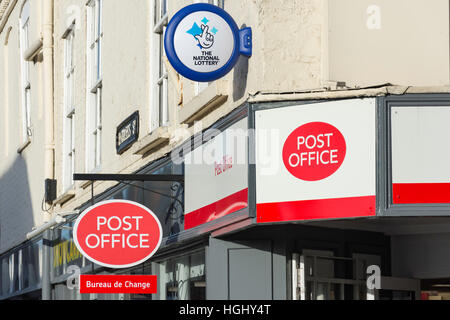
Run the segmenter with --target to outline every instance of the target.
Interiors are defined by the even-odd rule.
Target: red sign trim
[[[185,215],[185,230],[191,229],[198,226],[215,220],[248,207],[248,188],[245,189],[227,197],[216,202],[194,211],[190,213]]]
[[[401,184],[393,184],[393,204],[446,204],[450,203],[450,183],[407,183]]]
[[[327,219],[337,219],[376,216],[376,196],[368,196],[366,197],[357,197],[333,199],[314,200],[287,202],[260,204],[257,205],[257,223],[263,223],[310,220]]]

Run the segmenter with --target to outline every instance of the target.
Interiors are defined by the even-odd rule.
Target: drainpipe
[[[45,143],[45,152],[44,156],[45,162],[45,179],[54,179],[55,175],[54,168],[54,155],[55,151],[54,132],[54,108],[53,61],[53,0],[43,0],[43,24],[42,28],[43,38],[43,61],[44,83],[44,91]],[[43,264],[42,287],[42,300],[51,300],[50,258],[51,242],[51,230],[46,230],[43,236]],[[44,223],[48,223],[51,219],[51,213],[43,212]]]

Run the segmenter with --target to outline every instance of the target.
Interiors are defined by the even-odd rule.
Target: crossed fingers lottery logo
[[[235,48],[233,32],[224,19],[217,15],[205,11],[201,11],[190,14],[180,22],[174,36],[174,46],[177,56],[183,64],[191,70],[202,73],[214,72],[223,67],[231,58]]]
[[[207,24],[211,21],[205,17],[201,20],[201,27],[195,22],[191,29],[188,30],[187,33],[192,35],[197,43],[197,46],[201,49],[210,49],[214,44],[215,36],[219,31],[215,26],[210,31],[210,26]]]
[[[247,27],[240,30],[231,16],[221,8],[210,4],[198,3],[184,7],[173,16],[167,27],[164,42],[164,47],[169,61],[176,71],[183,76],[194,81],[203,82],[210,82],[222,78],[232,70],[241,55],[250,57],[252,53],[252,35],[251,28]]]

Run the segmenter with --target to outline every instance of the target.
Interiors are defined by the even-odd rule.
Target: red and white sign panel
[[[246,117],[212,139],[185,156],[185,231],[226,216],[248,207],[248,120]]]
[[[331,219],[376,216],[376,99],[356,99],[287,107],[256,112],[256,155],[257,219],[259,223],[324,219]]]
[[[450,117],[450,107],[427,107],[392,107],[391,112],[392,148],[392,196],[393,204],[445,204],[450,203],[450,149],[449,145],[450,133],[449,121]]]
[[[157,276],[139,275],[80,275],[80,294],[90,294],[92,293],[97,294],[157,294]]]
[[[162,240],[162,230],[160,222],[154,213],[144,206],[133,202],[122,200],[114,200],[99,203],[83,212],[77,220],[73,230],[74,240],[77,247],[84,256],[91,261],[99,265],[110,268],[127,268],[138,265],[144,262],[154,255],[159,248]]]

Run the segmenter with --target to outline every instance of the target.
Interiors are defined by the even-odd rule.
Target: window
[[[207,3],[212,4],[219,7],[223,9],[224,7],[224,1],[226,0],[194,0],[194,3]]]
[[[64,79],[64,93],[63,126],[63,187],[65,192],[66,191],[73,186],[73,175],[75,171],[75,110],[74,87],[74,76],[75,68],[73,59],[74,25],[72,25],[69,29],[64,39],[65,44]]]
[[[225,0],[209,0],[209,3],[213,4],[217,6],[218,6],[223,9],[224,8],[224,4]]]
[[[152,68],[151,72],[152,76],[152,103],[153,107],[151,123],[152,125],[152,131],[159,127],[163,127],[169,125],[168,96],[168,74],[164,59],[164,36],[166,27],[168,23],[168,0],[153,0],[153,17],[152,56]]]
[[[158,294],[156,298],[160,300],[206,300],[206,284],[205,261],[205,251],[195,253],[177,258],[171,259],[155,264],[155,270],[158,275]]]
[[[196,82],[195,85],[195,93],[196,97],[198,95],[207,88],[210,84],[211,83],[205,82]],[[193,2],[198,3],[207,3],[215,5],[223,9],[224,7],[224,0],[196,0]]]
[[[102,31],[102,0],[92,0],[88,3],[87,22],[87,28],[88,32],[87,41],[87,106],[86,114],[87,124],[87,153],[87,171],[91,172],[99,170],[101,162],[102,118],[102,68],[101,53],[103,32]]]
[[[23,7],[20,19],[20,28],[19,33],[20,33],[21,75],[22,103],[22,137],[24,142],[27,141],[32,134],[31,127],[31,92],[29,62],[25,60],[25,53],[29,46],[29,36],[30,14],[30,1],[26,1]]]

